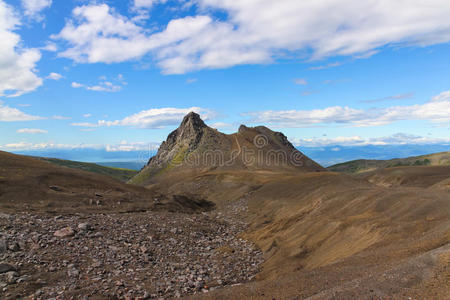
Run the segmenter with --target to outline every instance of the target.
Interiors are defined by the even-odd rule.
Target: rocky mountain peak
[[[247,170],[252,169],[302,171],[323,171],[322,167],[297,150],[288,140],[286,136],[279,132],[275,132],[264,126],[248,127],[242,124],[237,133],[227,135],[207,126],[196,112],[190,112],[183,119],[179,127],[168,135],[167,140],[162,143],[156,155],[150,159],[146,167],[132,179],[132,183],[148,183],[159,175],[192,170],[204,170],[209,168],[222,169]]]
[[[208,127],[201,118],[200,115],[194,112],[189,112],[183,119],[179,127],[170,134],[167,139],[166,143],[169,147],[181,142],[183,143],[187,142],[188,143],[195,141],[196,144],[201,137],[203,133],[203,129]]]
[[[184,117],[181,123],[180,127],[184,127],[188,126],[194,128],[194,129],[207,127],[207,126],[201,118],[200,115],[192,111],[191,111]]]

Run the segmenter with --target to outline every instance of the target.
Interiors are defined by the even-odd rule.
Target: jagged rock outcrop
[[[179,127],[168,135],[167,140],[162,143],[156,155],[150,159],[146,167],[129,182],[137,184],[146,184],[151,179],[174,171],[223,169],[236,170],[308,171],[324,171],[322,167],[297,150],[288,140],[286,136],[280,132],[275,132],[263,126],[251,127],[241,125],[237,133],[227,135],[207,126],[197,113],[191,112],[183,118]]]

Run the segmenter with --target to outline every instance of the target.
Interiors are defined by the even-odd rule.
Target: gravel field
[[[258,271],[262,258],[262,252],[251,243],[238,237],[247,225],[240,216],[246,209],[246,203],[244,199],[220,211],[197,214],[189,214],[158,212],[149,212],[122,214],[78,214],[74,215],[0,214],[0,298],[5,299],[27,297],[38,299],[121,298],[130,299],[167,298],[199,293],[206,293],[217,288],[250,281]]]

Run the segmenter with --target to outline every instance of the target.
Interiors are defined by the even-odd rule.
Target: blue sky
[[[302,147],[388,145],[450,145],[450,2],[441,0],[419,1],[368,1],[346,0],[309,1],[287,0],[280,1],[156,0],[102,1],[0,0],[0,149],[10,151],[93,148],[109,151],[134,151],[156,147],[190,110],[198,111],[209,125],[227,133],[235,132],[240,124],[263,125],[284,132],[295,145]]]

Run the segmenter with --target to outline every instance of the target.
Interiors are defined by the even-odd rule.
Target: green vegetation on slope
[[[405,166],[443,166],[450,165],[450,151],[448,152],[444,152],[420,156],[397,159],[385,160],[356,160],[342,163],[331,166],[326,169],[336,172],[349,173],[359,173],[373,170],[378,169],[394,167]]]
[[[44,161],[58,165],[63,166],[70,168],[77,169],[100,174],[112,177],[121,181],[125,182],[127,181],[138,173],[138,171],[127,169],[115,168],[102,166],[92,163],[79,162],[75,161],[65,160],[50,158],[38,158]]]

